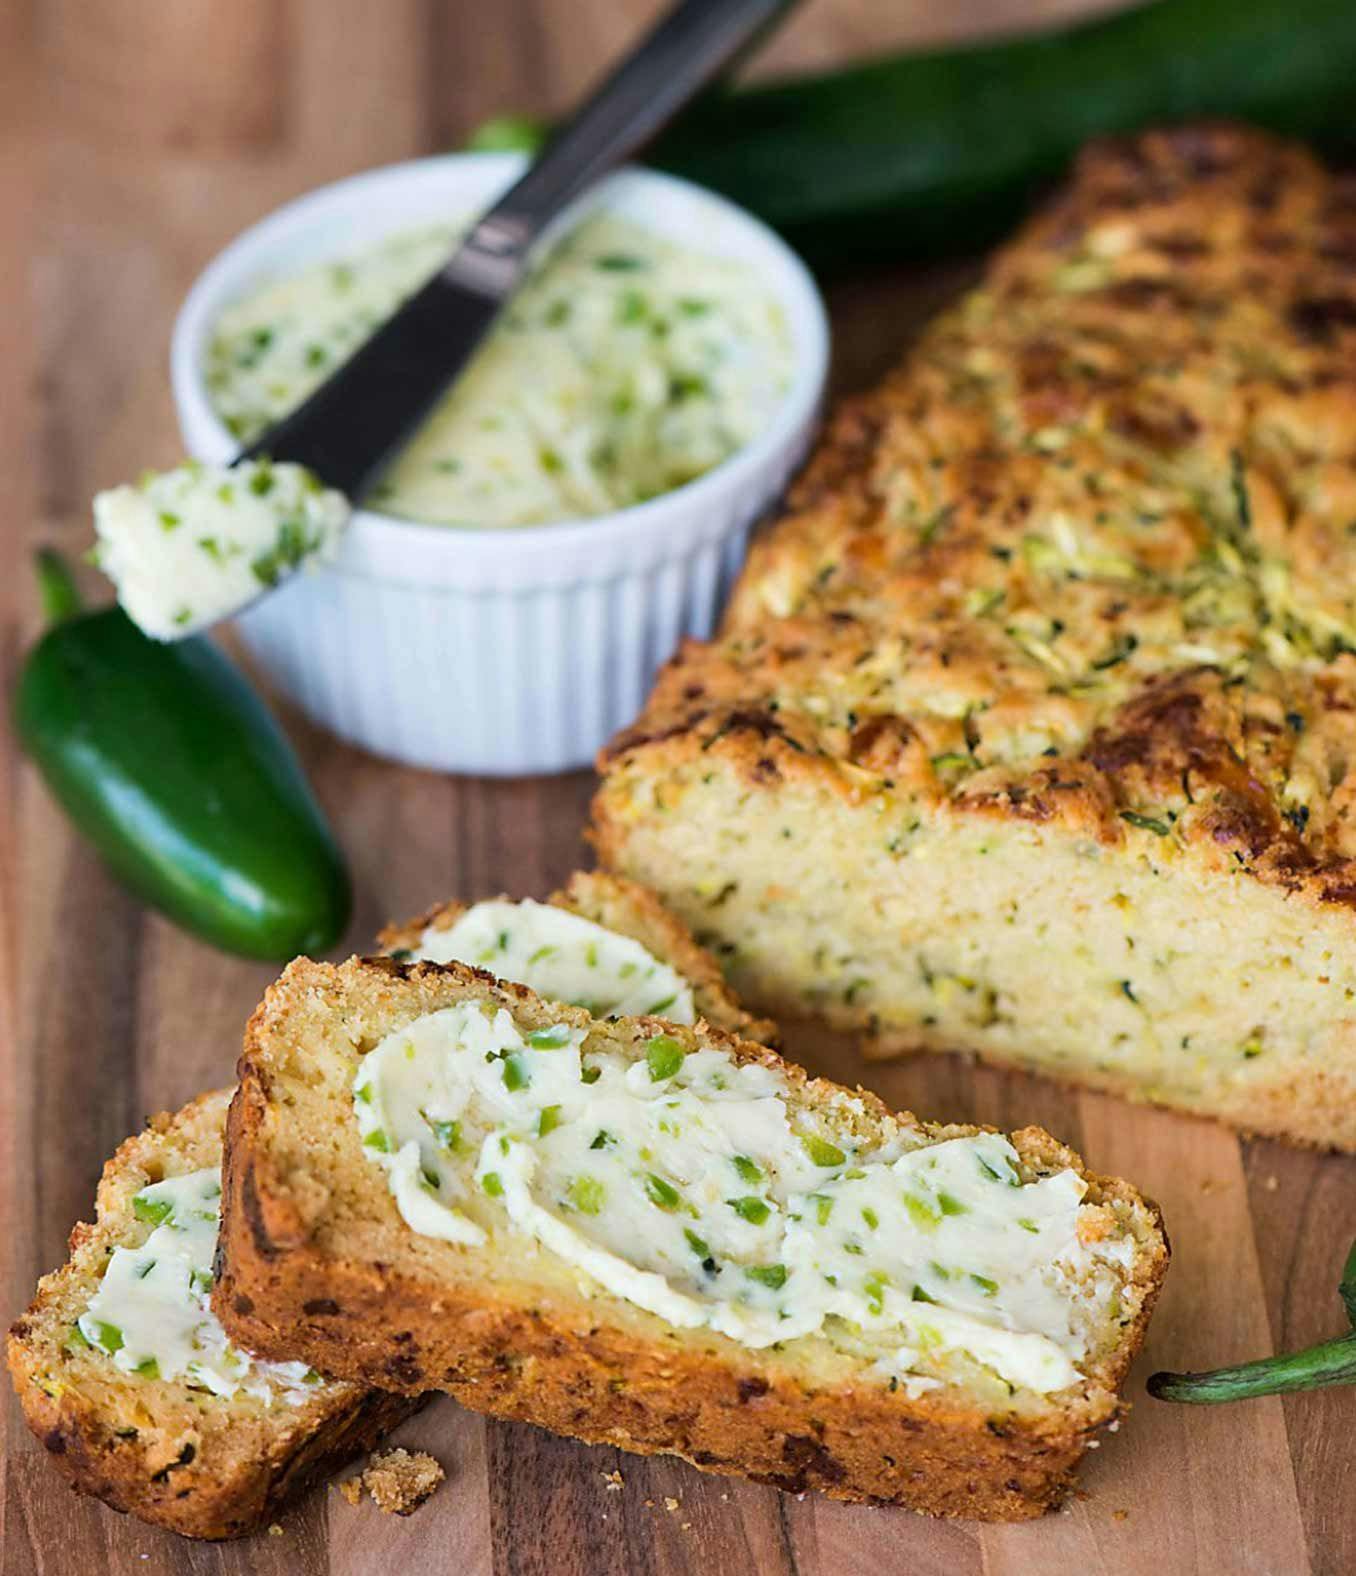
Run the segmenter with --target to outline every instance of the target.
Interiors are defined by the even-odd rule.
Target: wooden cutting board
[[[1065,1512],[1034,1525],[983,1528],[798,1498],[482,1420],[443,1401],[399,1432],[445,1462],[449,1481],[414,1520],[387,1518],[322,1490],[285,1514],[274,1534],[219,1549],[198,1548],[74,1497],[51,1470],[6,1397],[0,1572],[378,1573],[400,1566],[550,1576],[776,1576],[1257,1573],[1269,1576],[1356,1572],[1356,1495],[1350,1457],[1356,1398],[1351,1390],[1217,1409],[1172,1408],[1145,1398],[1142,1377],[1154,1368],[1213,1365],[1336,1334],[1343,1322],[1334,1284],[1356,1225],[1356,1162],[1242,1141],[1219,1128],[945,1060],[865,1066],[849,1043],[793,1031],[790,1048],[815,1070],[868,1083],[892,1103],[934,1116],[1015,1126],[1038,1121],[1081,1149],[1095,1169],[1128,1174],[1164,1206],[1176,1257],[1144,1357],[1131,1379],[1132,1416],[1090,1456],[1081,1492]],[[0,459],[6,490],[1,656],[6,687],[37,622],[23,561],[37,541],[86,546],[90,493],[177,453],[164,369],[172,312],[196,269],[236,230],[287,196],[360,167],[452,144],[463,129],[493,108],[561,106],[654,7],[648,0],[508,0],[489,12],[468,0],[235,0],[229,8],[208,0],[48,0],[27,27],[18,7],[0,14]],[[101,1161],[147,1114],[230,1080],[242,1025],[272,971],[216,955],[137,907],[70,833],[6,738],[0,801],[0,1313],[13,1318],[90,1204]],[[542,894],[588,856],[580,835],[593,782],[587,774],[538,783],[451,780],[400,770],[355,753],[287,718],[353,861],[359,897],[349,948],[364,947],[379,923],[450,895]],[[805,64],[911,40],[1089,7],[972,0],[947,6],[819,0],[775,44],[775,64]],[[956,269],[898,274],[834,290],[839,388],[869,382],[918,321],[966,277]]]

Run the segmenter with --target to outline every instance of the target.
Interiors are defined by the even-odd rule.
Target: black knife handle
[[[485,214],[448,267],[460,282],[502,293],[516,279],[531,244],[549,222],[594,181],[644,147],[707,81],[719,73],[765,28],[793,6],[796,0],[680,0],[555,133],[530,168]]]

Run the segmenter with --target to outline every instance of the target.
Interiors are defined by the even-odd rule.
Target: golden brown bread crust
[[[313,1082],[314,1059],[294,1060],[322,1017],[340,1026],[330,1038],[351,1048],[341,1087],[347,1089],[359,1054],[391,1027],[473,993],[509,1008],[525,1026],[550,1018],[532,993],[469,969],[356,959],[338,968],[299,962],[287,971],[252,1018],[230,1115],[215,1307],[235,1338],[261,1350],[316,1362],[365,1382],[413,1391],[437,1386],[471,1408],[642,1453],[678,1454],[706,1471],[740,1474],[793,1492],[813,1488],[843,1500],[904,1504],[931,1514],[999,1519],[1034,1517],[1061,1503],[1088,1440],[1121,1409],[1116,1392],[1141,1341],[1168,1262],[1160,1215],[1127,1184],[1085,1173],[1078,1157],[1037,1128],[1013,1136],[1019,1153],[1033,1170],[1074,1166],[1089,1179],[1091,1201],[1123,1203],[1140,1224],[1134,1310],[1113,1349],[1089,1363],[1087,1379],[1056,1400],[996,1414],[954,1388],[912,1399],[877,1382],[815,1384],[768,1352],[750,1351],[717,1335],[687,1338],[648,1315],[547,1293],[524,1302],[487,1280],[438,1274],[428,1264],[460,1251],[437,1244],[409,1262],[348,1257],[315,1200],[328,1196],[338,1174],[299,1175],[310,1140],[288,1128],[288,1107],[272,1098],[289,1078]],[[832,1091],[760,1047],[705,1029],[700,1041],[784,1070],[793,1087],[816,1099]],[[410,1239],[385,1188],[367,1185],[363,1202],[382,1229]],[[859,1090],[866,1124],[888,1114],[876,1098]],[[973,1132],[968,1128],[926,1128],[941,1137]],[[362,1167],[355,1128],[347,1143]]]
[[[779,522],[754,546],[716,642],[688,642],[661,675],[642,716],[599,757],[606,780],[595,804],[595,840],[604,863],[664,884],[655,868],[628,855],[636,802],[701,763],[728,766],[768,809],[800,790],[979,826],[1000,821],[1085,840],[1126,860],[1171,856],[1181,881],[1217,876],[1256,884],[1356,928],[1356,486],[1356,177],[1329,174],[1303,148],[1241,127],[1211,125],[1156,132],[1087,149],[1067,190],[996,257],[980,287],[943,316],[880,389],[841,408]],[[1295,1101],[1313,1109],[1297,1137],[1342,1144],[1351,1138],[1314,1115],[1347,1085],[1307,1081]],[[938,1044],[923,1028],[887,1024],[877,1047]],[[1260,1107],[1231,1119],[1285,1133],[1286,1112]]]
[[[264,1458],[235,1462],[225,1477],[219,1476],[207,1459],[199,1467],[170,1465],[150,1475],[125,1442],[103,1429],[97,1416],[67,1399],[53,1400],[39,1388],[20,1351],[16,1360],[12,1343],[24,1337],[23,1321],[17,1321],[11,1336],[11,1373],[29,1428],[47,1450],[50,1461],[77,1492],[96,1497],[111,1509],[192,1539],[219,1541],[250,1535],[275,1520],[285,1505],[340,1469],[346,1462],[371,1449],[422,1403],[410,1396],[346,1385],[355,1397],[312,1429],[302,1430]]]
[[[640,942],[653,956],[670,965],[691,985],[698,1014],[713,1026],[776,1048],[780,1034],[774,1021],[748,1013],[728,985],[714,956],[695,941],[689,929],[659,902],[649,889],[625,878],[602,871],[574,872],[564,887],[544,900]],[[449,930],[466,911],[468,904],[447,901],[404,923],[388,925],[377,937],[382,950],[397,956],[414,950],[427,929]]]
[[[8,1365],[27,1422],[55,1466],[78,1491],[96,1496],[112,1508],[188,1537],[226,1539],[252,1532],[275,1517],[283,1503],[376,1442],[420,1404],[419,1400],[328,1380],[305,1406],[269,1414],[246,1406],[244,1422],[233,1423],[230,1403],[205,1399],[196,1412],[186,1404],[187,1386],[127,1378],[109,1365],[93,1384],[82,1368],[103,1358],[64,1350],[62,1338],[85,1303],[106,1249],[125,1233],[130,1196],[160,1175],[217,1163],[230,1090],[203,1095],[178,1112],[156,1115],[145,1131],[125,1141],[105,1166],[98,1194],[98,1221],[73,1227],[68,1264],[42,1280],[34,1302],[8,1333]],[[134,1386],[144,1405],[127,1392],[125,1408],[116,1405],[118,1387]]]

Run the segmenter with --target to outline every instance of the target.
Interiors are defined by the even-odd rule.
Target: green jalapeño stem
[[[44,623],[52,625],[73,617],[82,611],[82,601],[71,570],[65,558],[53,548],[45,547],[35,553],[34,562]]]
[[[1148,1380],[1148,1393],[1161,1400],[1206,1404],[1320,1388],[1331,1385],[1356,1383],[1356,1332],[1302,1351],[1203,1373],[1157,1373]]]
[[[1296,1352],[1202,1373],[1156,1373],[1147,1382],[1148,1393],[1161,1400],[1201,1404],[1209,1404],[1356,1383],[1356,1243],[1352,1244],[1338,1289],[1353,1328],[1350,1333]]]

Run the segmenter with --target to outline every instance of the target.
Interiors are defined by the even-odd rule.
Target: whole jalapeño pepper
[[[178,924],[224,950],[274,962],[326,950],[338,940],[348,921],[352,897],[344,859],[286,738],[264,704],[229,659],[201,636],[163,645],[144,636],[118,607],[82,612],[68,568],[55,553],[42,552],[36,564],[49,628],[26,657],[16,684],[13,716],[19,740],[77,829],[96,847],[118,880]]]

